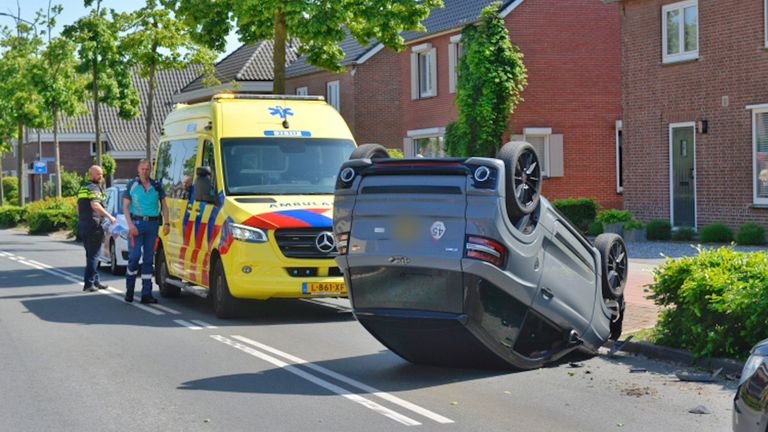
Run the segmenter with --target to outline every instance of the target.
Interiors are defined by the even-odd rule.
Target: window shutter
[[[563,134],[552,134],[549,138],[549,164],[548,171],[549,177],[560,177],[564,176],[564,155]]]
[[[431,74],[432,90],[432,96],[438,96],[437,67],[437,61],[436,48],[432,48],[430,51],[430,56],[431,66],[430,70]]]
[[[411,100],[419,99],[419,83],[418,78],[419,74],[418,53],[411,53]]]
[[[415,156],[415,152],[413,146],[413,139],[407,137],[403,139],[403,149],[404,157],[410,158]]]
[[[524,141],[524,135],[513,135],[510,137],[510,141]]]
[[[449,93],[456,93],[457,77],[456,69],[457,67],[457,44],[451,43],[449,46]]]

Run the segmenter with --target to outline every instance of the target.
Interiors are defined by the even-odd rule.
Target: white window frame
[[[527,142],[529,137],[544,137],[544,154],[539,156],[543,159],[544,164],[541,170],[541,175],[545,177],[549,177],[550,158],[549,141],[552,134],[552,128],[546,128],[537,127],[533,128],[524,128],[523,133],[523,140]]]
[[[326,96],[328,103],[340,112],[340,83],[338,80],[326,82]]]
[[[423,99],[437,96],[437,57],[436,50],[431,43],[425,43],[412,47],[411,60],[412,99]],[[428,75],[424,89],[422,89],[421,68],[422,61],[426,62]]]
[[[92,156],[96,156],[97,152],[96,146],[96,142],[91,140],[90,145],[90,155]],[[106,141],[102,141],[102,154],[106,153],[107,145]]]
[[[751,156],[753,168],[752,173],[753,200],[753,204],[757,206],[768,206],[768,198],[758,197],[758,187],[757,183],[758,177],[758,167],[756,154],[757,152],[757,118],[758,114],[764,114],[768,115],[768,104],[757,105],[747,106],[747,109],[752,110],[752,154]]]
[[[407,130],[406,136],[410,143],[410,148],[406,149],[411,153],[407,157],[418,157],[418,150],[416,146],[416,140],[420,139],[437,138],[439,143],[440,151],[440,157],[446,157],[444,136],[445,134],[445,127],[434,127],[432,128],[428,128],[412,130]]]
[[[764,5],[764,27],[765,45],[768,49],[768,0],[765,0]]]
[[[662,38],[662,53],[663,63],[672,63],[690,60],[697,59],[699,55],[699,40],[700,33],[698,0],[686,0],[686,1],[665,5],[662,8],[661,18]],[[680,18],[679,37],[680,50],[678,54],[668,54],[667,21],[667,13],[678,9]],[[696,25],[697,31],[696,46],[696,50],[688,52],[684,51],[685,47],[685,22],[684,9],[692,6],[696,6]]]
[[[307,86],[303,86],[301,87],[297,87],[295,91],[295,93],[296,95],[305,96],[309,94],[308,92],[308,88]]]
[[[461,43],[461,34],[451,36],[449,46],[449,93],[456,93],[458,81],[458,72],[459,64],[463,51],[463,47]]]
[[[623,142],[623,120],[616,120],[615,136],[616,168],[616,187],[617,193],[623,193],[623,186],[621,182],[621,170],[622,156],[620,153],[620,144],[624,144],[620,140],[620,135]]]

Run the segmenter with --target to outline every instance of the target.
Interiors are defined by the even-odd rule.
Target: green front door
[[[694,126],[671,127],[671,154],[672,160],[671,183],[672,205],[672,226],[689,226],[694,227],[696,222],[695,215],[695,145]]]

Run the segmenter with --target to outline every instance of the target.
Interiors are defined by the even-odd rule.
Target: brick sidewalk
[[[623,333],[627,334],[638,330],[652,327],[656,324],[658,317],[659,307],[654,304],[652,300],[645,297],[649,294],[646,286],[653,282],[652,274],[651,272],[657,263],[645,261],[634,261],[630,260],[628,277],[625,289],[625,299],[626,305],[625,316],[623,324]]]

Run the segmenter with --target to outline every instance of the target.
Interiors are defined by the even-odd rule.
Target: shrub
[[[729,247],[716,248],[700,249],[698,256],[675,259],[667,259],[666,263],[655,269],[651,297],[662,309],[657,327],[658,342],[665,345],[690,350],[696,357],[722,356],[745,358],[754,344],[768,336],[768,261],[768,252],[741,253]]]
[[[404,154],[402,150],[398,149],[387,148],[387,152],[390,158],[400,159],[404,158]]]
[[[62,197],[69,197],[76,196],[78,191],[81,184],[84,180],[80,175],[73,171],[70,172],[62,169]]]
[[[635,219],[632,219],[624,224],[623,227],[624,230],[638,229],[642,229],[646,226],[641,222]]]
[[[604,228],[602,223],[598,221],[593,221],[589,226],[588,230],[588,234],[591,236],[596,236],[603,233],[604,232]]]
[[[766,242],[765,229],[763,226],[752,223],[748,223],[741,226],[740,227],[735,236],[735,240],[738,244],[747,245],[761,245]]]
[[[7,227],[17,226],[16,225],[24,220],[26,212],[24,208],[16,206],[9,205],[7,206],[0,206],[0,226]]]
[[[626,210],[611,209],[607,209],[602,211],[597,215],[597,219],[604,224],[610,224],[615,223],[628,222],[632,220],[633,218],[630,212]]]
[[[13,205],[17,204],[18,198],[18,179],[15,177],[3,177],[2,182],[4,194],[5,203],[8,204]],[[4,203],[0,203],[1,206]]]
[[[693,227],[685,226],[681,226],[672,232],[672,239],[678,241],[688,241],[693,240],[695,235],[695,231]]]
[[[49,198],[31,203],[25,207],[27,213],[26,218],[28,225],[30,234],[35,234],[49,232],[63,229],[67,229],[71,231],[77,222],[76,198],[72,197],[59,199],[55,198]]]
[[[671,237],[671,225],[669,221],[660,219],[655,219],[648,222],[646,226],[646,235],[648,240],[669,240]]]
[[[591,198],[569,198],[565,199],[558,199],[551,202],[567,219],[583,232],[587,232],[592,224],[595,220],[597,213],[597,203],[595,199]]]
[[[722,223],[717,223],[704,226],[699,233],[699,240],[703,243],[727,243],[733,241],[733,233],[731,229]]]

